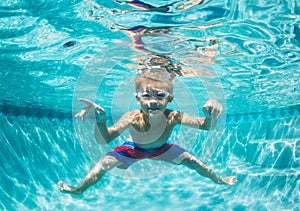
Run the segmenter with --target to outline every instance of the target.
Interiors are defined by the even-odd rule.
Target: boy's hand
[[[221,116],[223,110],[223,106],[218,102],[215,100],[209,99],[211,100],[208,100],[205,104],[202,109],[204,113],[207,118],[216,118],[220,117],[220,114]]]
[[[74,118],[75,117],[77,117],[79,118],[84,122],[88,114],[91,114],[91,117],[95,118],[97,123],[98,122],[105,123],[107,118],[106,117],[106,113],[104,109],[100,106],[89,100],[84,98],[80,98],[79,100],[87,104],[87,106],[82,109],[79,113],[75,114]]]

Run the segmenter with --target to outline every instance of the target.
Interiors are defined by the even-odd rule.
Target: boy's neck
[[[142,111],[144,119],[145,122],[152,123],[160,123],[165,120],[166,120],[166,116],[165,116],[164,112],[156,114],[157,115],[152,115],[146,114]]]

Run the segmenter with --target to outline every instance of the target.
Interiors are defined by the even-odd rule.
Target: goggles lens
[[[149,99],[154,97],[155,98],[160,100],[168,98],[170,94],[169,92],[162,91],[152,92],[144,91],[140,91],[142,92],[138,92],[137,95],[139,98],[148,100]]]

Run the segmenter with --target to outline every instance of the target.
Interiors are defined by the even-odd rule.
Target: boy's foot
[[[231,176],[227,177],[221,178],[221,181],[219,181],[219,184],[224,184],[228,185],[233,186],[236,184],[237,180],[235,176]]]
[[[82,193],[81,192],[77,190],[77,189],[70,186],[66,184],[61,181],[58,182],[58,187],[61,192],[75,194],[77,195]]]

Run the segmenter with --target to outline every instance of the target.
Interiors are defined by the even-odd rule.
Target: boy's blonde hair
[[[173,86],[172,82],[174,77],[169,73],[161,70],[155,70],[151,69],[151,70],[144,71],[137,74],[135,80],[135,87],[138,92],[142,86],[146,84],[157,85],[161,86],[167,90],[170,94],[169,98],[169,102],[171,102],[173,98]]]

